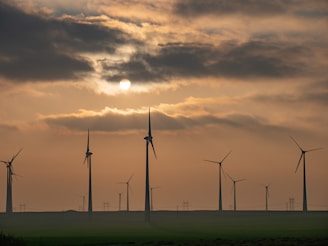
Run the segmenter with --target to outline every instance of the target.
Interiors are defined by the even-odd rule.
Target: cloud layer
[[[5,34],[0,41],[0,75],[10,79],[16,82],[33,81],[49,81],[80,78],[86,73],[90,73],[94,71],[91,61],[88,57],[83,55],[83,53],[104,51],[109,54],[114,52],[117,46],[127,43],[130,38],[126,34],[119,30],[114,28],[108,28],[90,23],[84,23],[69,19],[58,19],[50,17],[26,13],[21,10],[6,4],[0,2],[0,13],[1,19],[0,32]]]
[[[238,78],[250,81],[249,78],[278,78],[311,76],[315,74],[324,74],[327,63],[322,56],[327,50],[324,40],[315,43],[300,39],[295,42],[295,38],[289,41],[280,34],[280,30],[274,33],[251,31],[251,35],[246,39],[237,40],[237,36],[227,40],[221,40],[220,31],[221,25],[218,21],[218,27],[209,41],[197,39],[197,35],[209,36],[204,25],[200,29],[195,25],[195,41],[187,41],[188,35],[175,33],[175,40],[171,41],[164,38],[168,31],[163,31],[166,24],[168,29],[174,23],[164,23],[156,29],[153,25],[138,24],[125,19],[114,20],[103,14],[88,16],[71,16],[65,15],[57,17],[36,12],[25,12],[18,8],[8,5],[3,2],[0,9],[1,21],[0,31],[5,34],[0,42],[0,75],[15,82],[34,81],[76,80],[96,75],[109,82],[117,82],[123,77],[133,78],[134,82],[143,83],[170,82],[175,79],[195,77],[200,78],[210,77],[219,78]],[[318,1],[313,5],[300,0],[300,7],[292,1],[277,1],[273,2],[259,1],[248,3],[244,1],[179,1],[173,5],[170,15],[174,17],[208,15],[211,19],[213,14],[219,14],[230,15],[236,13],[240,13],[250,16],[264,16],[269,18],[273,15],[281,15],[289,11],[300,12],[302,7],[312,6],[311,11],[321,11],[317,18],[322,19],[326,17],[320,8],[325,6],[324,2]],[[313,33],[307,34],[305,29],[296,33],[287,32],[283,35],[302,35],[313,37]],[[147,42],[146,36],[156,36],[165,42]],[[318,63],[314,68],[313,62]],[[124,51],[131,48],[130,52]],[[122,25],[118,28],[120,21]]]

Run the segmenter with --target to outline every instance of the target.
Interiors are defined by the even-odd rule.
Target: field
[[[328,245],[328,212],[290,212],[274,211],[270,212],[250,211],[225,211],[220,213],[216,211],[182,211],[178,212],[168,211],[160,211],[152,212],[150,222],[146,224],[143,212],[94,212],[91,217],[86,213],[71,211],[67,212],[29,213],[13,213],[12,215],[0,214],[0,231],[7,235],[11,235],[24,239],[27,245]]]

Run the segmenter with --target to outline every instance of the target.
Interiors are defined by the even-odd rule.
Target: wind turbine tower
[[[150,195],[149,176],[149,150],[148,152],[149,143],[151,144],[155,158],[157,159],[155,149],[153,143],[153,138],[151,132],[151,124],[150,113],[150,109],[149,107],[148,128],[148,135],[145,137],[144,138],[146,141],[146,172],[145,191],[145,217],[146,221],[149,221],[150,219]]]
[[[86,150],[84,163],[87,162],[87,166],[89,169],[89,191],[88,198],[88,213],[91,214],[93,210],[92,207],[92,172],[91,157],[93,153],[91,151],[90,153],[89,144],[89,128],[88,131],[87,144],[87,148]]]
[[[121,203],[122,193],[117,194],[119,195],[119,206],[118,210],[121,211]]]
[[[205,161],[218,164],[219,166],[219,206],[218,211],[221,212],[222,212],[222,190],[221,186],[222,188],[221,181],[221,172],[223,168],[222,167],[223,161],[230,155],[231,151],[220,161],[216,161],[206,160]]]
[[[127,211],[129,211],[129,190],[131,189],[130,186],[130,182],[133,176],[132,174],[127,181],[128,182],[120,182],[120,184],[126,184],[126,187],[127,191],[126,189],[127,197],[127,203],[126,208],[127,206]]]
[[[14,175],[13,168],[13,162],[17,156],[18,156],[22,149],[22,147],[12,158],[10,161],[0,161],[1,162],[2,162],[6,165],[7,169],[7,189],[6,206],[6,213],[9,214],[13,212],[12,201],[12,176]]]
[[[296,168],[295,173],[296,173],[300,164],[302,159],[303,159],[303,212],[307,212],[307,198],[306,181],[306,159],[305,161],[306,153],[309,152],[314,151],[322,149],[323,148],[316,148],[308,150],[305,150],[302,148],[301,147],[292,136],[290,136],[294,143],[297,145],[301,152],[301,155]]]
[[[266,203],[265,201],[265,208],[267,212],[268,210],[268,204],[269,190],[269,186],[271,185],[267,185],[263,186],[265,187],[265,199]]]
[[[229,174],[228,176],[231,180],[233,182],[233,186],[234,200],[234,211],[236,211],[236,183],[246,180],[244,179],[234,180]]]

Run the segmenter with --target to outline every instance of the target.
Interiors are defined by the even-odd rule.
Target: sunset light
[[[0,213],[37,212],[76,212],[83,214],[99,212],[146,212],[148,222],[153,211],[214,211],[218,213],[246,211],[321,211],[328,211],[328,55],[328,5],[326,0],[309,1],[305,0],[286,1],[238,0],[225,1],[205,0],[118,1],[0,0]],[[152,197],[150,190],[159,186]],[[110,245],[99,241],[99,245]]]
[[[131,84],[131,82],[129,80],[125,79],[124,79],[120,81],[120,88],[123,90],[128,90],[130,88]]]

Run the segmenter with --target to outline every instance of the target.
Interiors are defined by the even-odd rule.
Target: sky
[[[88,129],[90,129],[90,149],[92,153],[93,210],[118,210],[119,193],[122,193],[122,209],[126,208],[126,186],[119,184],[128,180],[131,175],[130,210],[143,210],[145,195],[145,137],[147,133],[149,107],[151,112],[152,134],[158,160],[150,153],[150,186],[159,188],[153,191],[154,210],[183,210],[183,201],[188,202],[190,210],[214,210],[218,208],[218,165],[203,160],[220,161],[228,152],[233,151],[222,165],[226,175],[222,177],[223,210],[233,209],[232,181],[228,178],[247,180],[237,183],[237,210],[265,210],[265,185],[269,185],[269,210],[287,210],[289,198],[294,198],[296,210],[302,209],[303,175],[301,167],[295,172],[301,152],[289,136],[294,138],[303,149],[324,148],[306,154],[306,167],[308,206],[309,210],[328,210],[328,113],[328,2],[324,0],[281,0],[273,1],[251,0],[158,0],[127,0],[123,1],[83,0],[70,1],[56,0],[0,0],[0,160],[8,160],[22,148],[21,152],[14,161],[13,202],[14,211],[48,211],[83,210],[83,196],[87,201],[88,187],[88,169],[84,163]],[[6,185],[6,168],[3,164],[0,168],[0,211],[5,211]],[[119,85],[124,78],[132,81],[129,90],[122,90]]]

